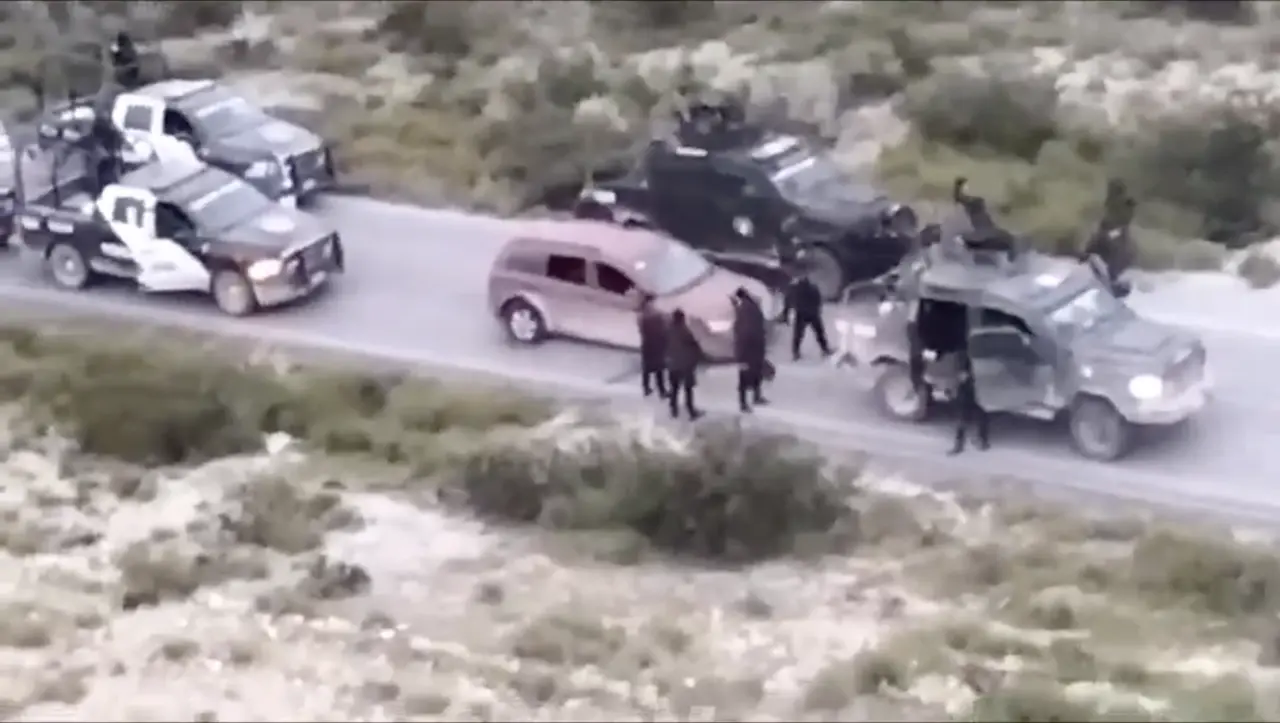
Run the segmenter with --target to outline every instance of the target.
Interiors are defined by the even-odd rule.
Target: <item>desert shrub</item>
[[[1057,136],[1057,94],[1050,80],[993,69],[990,75],[957,70],[946,70],[921,79],[907,88],[902,111],[925,139],[963,149],[985,149],[1029,161],[1036,159],[1044,145]]]
[[[844,709],[860,696],[877,694],[883,687],[906,689],[911,679],[910,662],[876,649],[867,649],[850,658],[834,662],[823,668],[807,686],[803,701],[804,709],[812,711],[838,711]]]
[[[1237,269],[1238,275],[1248,283],[1252,288],[1259,289],[1269,288],[1280,282],[1280,263],[1272,256],[1264,252],[1255,251],[1246,254],[1241,260]]]
[[[1254,22],[1257,18],[1253,4],[1244,0],[1130,0],[1126,2],[1116,4],[1124,15],[1133,16],[1164,15],[1177,15],[1189,19],[1216,23],[1245,24]]]
[[[1065,722],[1070,721],[1080,723],[1091,721],[1120,720],[1137,722],[1155,720],[1153,716],[1140,708],[1113,709],[1104,711],[1095,706],[1068,698],[1060,685],[1046,680],[1012,678],[1006,681],[996,689],[980,697],[974,704],[972,720],[996,723],[1019,723],[1025,721]]]
[[[299,371],[283,376],[271,370],[236,367],[229,359],[172,352],[164,345],[151,343],[150,348],[83,337],[52,338],[33,335],[22,329],[0,330],[0,354],[8,361],[0,371],[0,399],[26,402],[39,421],[52,425],[76,441],[84,452],[141,464],[189,462],[261,449],[263,432],[284,431],[333,452],[376,453],[393,462],[417,462],[414,455],[438,451],[422,439],[448,430],[477,431],[505,425],[527,425],[550,417],[550,405],[516,392],[490,388],[476,390],[408,376],[323,370]]]
[[[1243,110],[1222,106],[1199,114],[1171,116],[1152,123],[1142,134],[1121,141],[1116,164],[1139,199],[1155,198],[1180,209],[1187,218],[1187,227],[1172,229],[1235,247],[1242,246],[1275,229],[1275,220],[1266,217],[1266,203],[1280,191],[1280,165],[1268,146],[1270,135],[1267,125]]]
[[[1280,559],[1273,551],[1223,538],[1185,535],[1161,529],[1137,542],[1133,555],[1133,579],[1139,589],[1159,603],[1189,602],[1222,616],[1250,616],[1258,614],[1273,614],[1280,609]]]
[[[735,425],[710,425],[697,429],[679,449],[643,444],[627,433],[610,436],[604,431],[580,448],[565,448],[548,439],[515,437],[483,448],[468,457],[455,476],[463,504],[485,516],[564,529],[632,528],[661,551],[731,562],[745,562],[785,554],[809,536],[829,533],[850,514],[842,493],[825,472],[822,460],[791,437],[749,431]]]
[[[478,18],[472,11],[472,3],[455,0],[399,0],[387,4],[387,9],[376,26],[377,34],[387,39],[389,49],[419,55],[437,56],[451,62],[467,57],[471,52],[479,28],[476,23]]]

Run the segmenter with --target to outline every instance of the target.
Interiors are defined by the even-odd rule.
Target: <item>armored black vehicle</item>
[[[824,148],[798,135],[779,133],[745,121],[740,108],[732,104],[696,104],[678,118],[676,133],[650,143],[632,172],[585,188],[575,207],[575,216],[658,228],[694,246],[717,263],[775,286],[785,283],[788,263],[803,262],[827,300],[835,300],[847,284],[878,276],[896,265],[907,251],[917,222],[916,213],[842,171]]]
[[[127,93],[117,95],[108,109],[90,102],[70,103],[42,121],[37,138],[18,150],[15,194],[18,244],[41,261],[55,285],[80,290],[102,276],[131,280],[145,292],[208,292],[221,310],[238,317],[312,294],[343,268],[343,249],[337,232],[309,214],[280,205],[238,177],[201,161],[189,146],[167,135],[132,132],[152,106],[145,98]]]
[[[136,136],[149,137],[168,136],[189,145],[202,160],[243,178],[271,198],[289,205],[305,204],[336,185],[333,161],[329,147],[319,136],[304,128],[275,117],[213,80],[166,79],[143,85],[126,93],[130,107],[124,118],[127,131]],[[42,136],[48,127],[64,125],[70,104],[59,104],[46,109],[39,126]],[[105,89],[99,92],[98,104],[110,104],[115,90]]]
[[[966,349],[971,360],[978,402],[984,409],[1042,420],[1065,417],[1074,447],[1086,458],[1115,461],[1131,449],[1137,428],[1176,424],[1193,416],[1207,404],[1212,389],[1203,343],[1189,333],[1139,317],[1111,288],[1093,265],[1005,248],[991,248],[954,236],[919,251],[901,265],[874,312],[865,307],[837,324],[845,354],[883,410],[892,418],[917,422],[927,419],[936,404],[954,400],[959,377],[958,354]]]

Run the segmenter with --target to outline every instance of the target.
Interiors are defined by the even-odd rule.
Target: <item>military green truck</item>
[[[850,304],[835,326],[841,338],[842,360],[854,370],[883,412],[893,419],[915,422],[926,421],[937,406],[954,400],[959,378],[958,352],[969,351],[979,406],[988,411],[1047,421],[1065,418],[1073,447],[1087,459],[1118,460],[1133,448],[1138,428],[1179,424],[1195,415],[1209,402],[1212,384],[1202,341],[1183,330],[1139,317],[1105,282],[1090,264],[1009,249],[987,249],[956,238],[915,251],[885,281],[878,304]]]

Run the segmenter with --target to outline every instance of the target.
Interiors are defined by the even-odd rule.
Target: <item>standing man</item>
[[[141,83],[138,51],[131,37],[125,31],[119,31],[110,49],[110,56],[114,71],[117,84],[127,90],[131,90],[138,87]]]
[[[646,293],[641,302],[638,316],[641,362],[641,375],[643,395],[649,398],[655,386],[661,397],[666,398],[668,394],[666,375],[666,351],[667,331],[665,317],[653,306],[654,296]]]
[[[694,394],[697,367],[701,361],[701,350],[695,337],[688,326],[684,312],[677,308],[673,313],[667,330],[666,349],[666,364],[669,374],[670,387],[668,399],[672,418],[678,418],[681,393],[683,396],[685,408],[691,421],[702,417],[702,412],[695,407]]]
[[[974,426],[976,434],[976,445],[981,451],[989,448],[989,422],[987,412],[978,404],[975,382],[970,358],[967,350],[959,352],[960,380],[957,395],[957,400],[959,407],[959,416],[954,445],[948,454],[955,455],[964,451],[966,445],[967,427]]]
[[[784,319],[794,316],[791,320],[793,325],[792,334],[792,353],[795,361],[801,358],[800,347],[808,330],[812,329],[823,355],[828,357],[831,353],[822,316],[822,296],[819,289],[802,269],[798,269],[786,292],[785,299]]]
[[[742,413],[751,413],[751,403],[762,405],[769,403],[762,395],[762,390],[767,362],[767,325],[763,310],[756,299],[744,288],[740,287],[735,291],[732,300],[735,310],[733,325],[735,360],[738,365],[738,394]],[[751,402],[747,402],[750,394]]]

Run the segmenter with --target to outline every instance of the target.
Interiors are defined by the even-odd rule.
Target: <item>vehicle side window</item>
[[[151,129],[152,109],[143,105],[131,105],[125,112],[123,118],[122,125],[125,130],[138,130],[145,131]]]
[[[1002,311],[986,308],[981,308],[979,316],[979,326],[984,327],[1007,326],[1012,327],[1025,334],[1031,337],[1032,333],[1028,325],[1020,318]]]
[[[157,235],[161,238],[176,239],[193,237],[194,233],[194,228],[190,221],[182,211],[171,204],[165,203],[158,203],[156,209],[156,221]]]
[[[194,129],[192,125],[183,114],[173,109],[166,109],[163,122],[164,134],[182,137],[194,137],[195,133]]]
[[[515,249],[509,252],[503,260],[502,265],[506,270],[535,275],[543,275],[547,271],[548,263],[547,254],[526,250]]]
[[[628,276],[616,268],[608,264],[596,263],[598,285],[604,290],[617,295],[624,295],[628,293],[634,288],[634,284]]]
[[[587,285],[587,264],[584,258],[553,254],[549,256],[546,271],[548,277],[564,282],[577,285]]]

